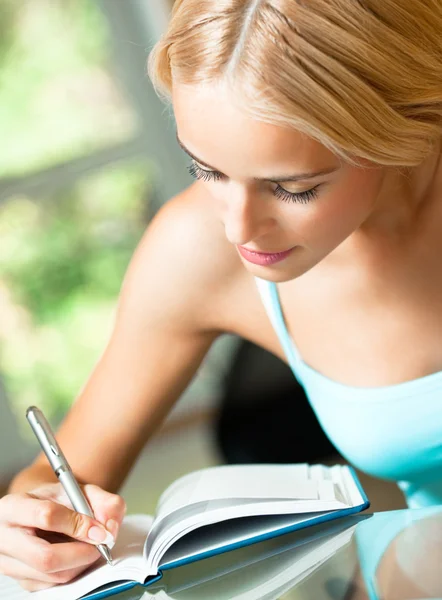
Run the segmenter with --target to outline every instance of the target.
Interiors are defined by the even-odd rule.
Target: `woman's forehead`
[[[299,170],[340,164],[339,159],[322,144],[301,132],[294,129],[260,121],[252,118],[239,108],[237,100],[233,102],[230,92],[223,87],[215,85],[193,86],[176,85],[172,96],[177,125],[178,137],[185,147],[205,163],[221,170],[221,163],[229,156],[233,161],[242,160],[253,161],[257,167],[269,168],[275,162],[280,168],[285,163],[293,168],[294,159]]]

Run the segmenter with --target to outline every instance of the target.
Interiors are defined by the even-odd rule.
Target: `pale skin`
[[[233,104],[229,90],[222,85],[190,86],[175,85],[172,95],[180,142],[200,160],[199,169],[216,170],[223,175],[218,181],[198,181],[165,205],[151,223],[132,260],[123,285],[115,326],[110,341],[90,378],[56,435],[79,480],[91,485],[84,487],[100,523],[116,520],[112,533],[117,534],[126,507],[117,492],[144,445],[188,384],[214,340],[225,331],[238,334],[286,360],[258,294],[253,275],[277,282],[287,324],[305,362],[325,375],[346,384],[365,387],[394,384],[442,370],[441,330],[442,278],[439,267],[442,248],[442,167],[439,163],[440,147],[421,165],[405,174],[365,162],[365,167],[349,167],[319,143],[293,130],[252,120]],[[27,590],[41,589],[71,579],[100,557],[87,533],[91,519],[73,514],[66,499],[53,497],[61,489],[42,455],[16,476],[0,505],[0,571],[19,580]],[[278,183],[287,192],[303,192],[318,186],[318,196],[307,203],[287,202],[274,195],[276,177],[336,168],[334,172],[311,179]],[[240,257],[237,244],[256,251],[275,252],[297,246],[288,259],[271,266],[257,266]],[[52,545],[37,537],[34,531],[60,532],[78,541]],[[405,353],[411,339],[413,351]]]

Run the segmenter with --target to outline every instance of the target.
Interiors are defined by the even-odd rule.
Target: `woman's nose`
[[[236,185],[230,181],[225,199],[224,221],[226,236],[230,243],[237,245],[243,245],[265,234],[273,225],[273,220],[267,214],[267,208],[264,200],[257,191],[252,188],[244,186]]]

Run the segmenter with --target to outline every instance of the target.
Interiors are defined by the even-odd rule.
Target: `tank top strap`
[[[297,349],[287,329],[282,310],[278,290],[276,284],[262,279],[255,276],[255,281],[265,309],[276,333],[292,370],[296,376],[299,371],[301,360]]]

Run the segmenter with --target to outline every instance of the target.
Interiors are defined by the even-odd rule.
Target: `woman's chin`
[[[310,269],[308,268],[298,268],[291,266],[276,265],[268,266],[261,266],[253,264],[243,260],[244,268],[252,275],[261,279],[276,283],[283,283],[294,279],[300,276]]]

